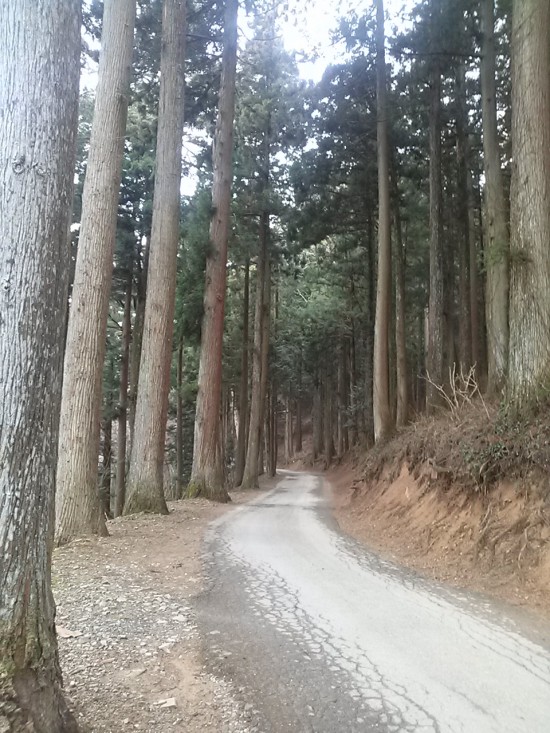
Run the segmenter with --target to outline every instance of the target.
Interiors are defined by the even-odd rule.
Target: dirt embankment
[[[541,417],[522,424],[502,417],[496,408],[478,405],[463,411],[459,417],[450,415],[434,419],[425,418],[404,430],[383,447],[356,453],[326,475],[333,488],[336,519],[346,532],[377,550],[436,579],[491,594],[500,599],[550,615],[550,430]]]

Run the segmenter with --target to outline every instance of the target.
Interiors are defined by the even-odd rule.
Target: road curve
[[[307,474],[285,472],[275,490],[225,515],[211,526],[206,539],[205,560],[208,588],[198,601],[197,615],[210,668],[232,680],[249,713],[254,729],[262,733],[296,732],[331,733],[429,731],[445,733],[549,733],[550,724],[550,628],[538,629],[537,636],[486,602],[447,590],[382,560],[339,533],[331,519],[322,490],[323,479]]]

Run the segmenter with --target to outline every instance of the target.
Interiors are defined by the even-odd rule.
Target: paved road
[[[329,516],[322,490],[322,479],[307,474],[285,473],[274,491],[222,517],[208,532],[205,559],[210,586],[199,601],[198,616],[211,669],[232,678],[259,733],[299,732],[331,733],[428,731],[478,733],[550,733],[550,628],[534,630],[506,616],[488,603],[443,589],[380,559],[340,534]]]

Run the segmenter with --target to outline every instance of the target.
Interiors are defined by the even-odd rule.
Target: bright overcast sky
[[[337,61],[342,55],[343,49],[331,40],[331,32],[336,29],[339,19],[355,12],[360,15],[373,10],[373,0],[318,0],[311,0],[306,5],[299,0],[295,0],[296,15],[284,28],[284,39],[287,50],[308,53],[316,52],[318,56],[317,60],[299,63],[300,73],[304,78],[319,81],[326,66]],[[415,4],[415,0],[385,0],[385,9],[388,20],[386,32],[390,33],[392,28],[405,25],[405,19]]]

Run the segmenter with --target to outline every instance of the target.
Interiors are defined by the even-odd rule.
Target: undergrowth
[[[466,490],[487,493],[502,480],[530,480],[539,483],[548,478],[550,470],[550,401],[520,415],[513,413],[503,406],[487,403],[478,397],[464,402],[459,409],[442,411],[435,417],[422,417],[397,433],[391,441],[369,450],[364,463],[365,478],[370,481],[377,480],[384,474],[391,480],[396,479],[405,463],[415,478],[436,480],[442,488],[458,483]]]

